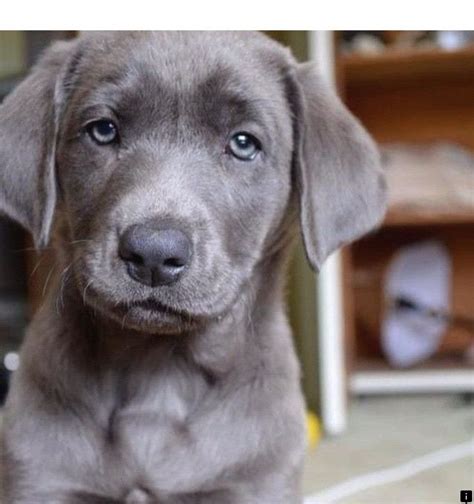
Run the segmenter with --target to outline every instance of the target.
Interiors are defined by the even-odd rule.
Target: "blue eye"
[[[97,144],[102,145],[107,145],[112,143],[118,140],[118,131],[116,125],[112,121],[108,120],[99,120],[91,123],[87,125],[86,130],[89,135]]]
[[[252,135],[248,133],[244,132],[238,132],[232,136],[228,145],[228,149],[233,156],[241,160],[246,161],[250,161],[255,159],[257,155],[261,150],[261,145],[258,139]]]

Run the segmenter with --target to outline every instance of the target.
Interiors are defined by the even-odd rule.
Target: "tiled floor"
[[[434,396],[430,397],[404,397],[370,398],[352,401],[348,430],[344,435],[331,439],[323,439],[314,452],[308,454],[304,480],[305,493],[309,495],[321,492],[334,485],[363,474],[399,465],[436,450],[474,438],[474,406],[464,403],[459,396]],[[460,489],[474,489],[474,457],[468,457],[421,473],[409,479],[366,490],[336,501],[345,504],[381,503],[386,504],[458,503]]]

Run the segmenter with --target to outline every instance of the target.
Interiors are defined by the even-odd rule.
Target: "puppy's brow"
[[[210,76],[197,87],[196,100],[200,102],[203,109],[202,113],[209,123],[217,127],[223,124],[248,122],[264,123],[265,100],[252,95],[249,91],[230,71],[223,69],[219,69]]]
[[[113,105],[103,104],[88,106],[82,110],[79,116],[79,120],[81,123],[85,123],[94,119],[98,119],[109,118],[113,119],[118,117]]]
[[[106,77],[102,77],[98,86],[87,98],[87,104],[91,106],[102,105],[107,105],[116,110],[123,109],[125,115],[140,108],[141,104],[146,104],[150,106],[157,102],[163,101],[165,97],[169,97],[170,91],[163,83],[157,75],[143,68],[138,69],[130,69],[128,68],[119,73],[110,74]]]

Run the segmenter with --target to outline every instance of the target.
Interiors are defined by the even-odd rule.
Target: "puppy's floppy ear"
[[[5,100],[0,106],[0,210],[21,224],[32,233],[37,247],[44,246],[48,242],[56,200],[55,159],[55,151],[60,102],[62,98],[58,83],[64,76],[63,68],[75,44],[74,42],[57,42],[46,53],[32,70],[30,74]]]
[[[379,223],[385,213],[385,183],[380,167],[378,150],[360,123],[351,115],[338,98],[322,81],[311,64],[299,64],[289,79],[289,90],[290,100],[294,109],[295,145],[294,160],[300,204],[300,221],[307,257],[313,268],[319,270],[327,256],[341,246],[361,236]]]

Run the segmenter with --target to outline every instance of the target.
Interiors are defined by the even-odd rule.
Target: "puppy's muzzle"
[[[173,284],[178,281],[183,272],[190,265],[192,254],[192,244],[190,239],[183,231],[174,228],[168,229],[156,229],[148,225],[139,225],[130,226],[122,235],[119,242],[119,256],[125,262],[129,276],[136,281],[147,286],[154,287]]]

